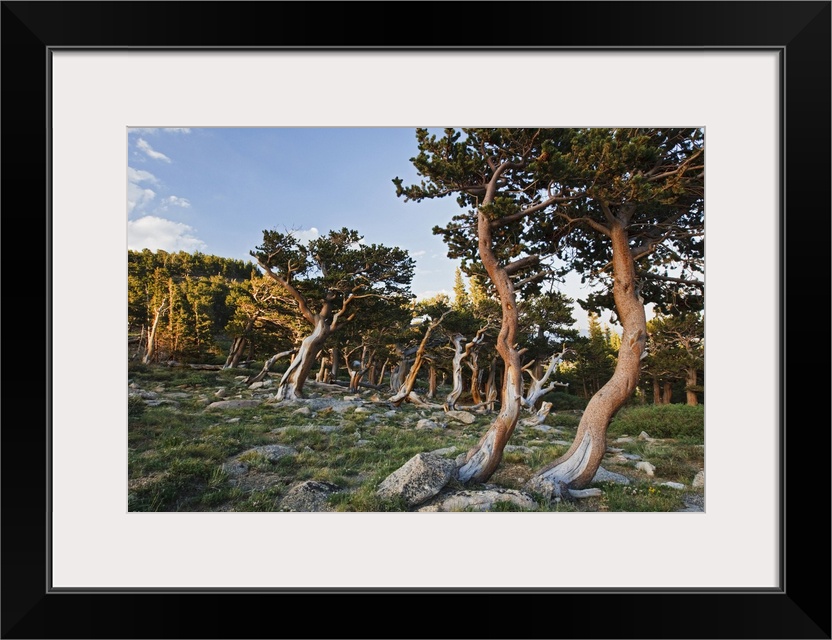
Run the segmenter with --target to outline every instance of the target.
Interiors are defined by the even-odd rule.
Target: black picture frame
[[[830,2],[515,2],[511,3],[211,2],[1,2],[3,260],[5,419],[2,431],[1,637],[6,638],[500,637],[518,638],[830,638],[830,453],[828,357],[817,366],[817,346],[800,346],[811,331],[824,346],[829,315],[830,218]],[[50,379],[50,325],[61,320],[50,314],[49,104],[50,52],[60,48],[123,49],[132,47],[200,50],[215,48],[343,48],[347,49],[508,48],[779,50],[783,78],[782,109],[781,344],[760,346],[779,350],[782,365],[780,422],[782,515],[781,587],[775,590],[602,591],[589,589],[566,592],[499,590],[310,590],[306,592],[97,592],[53,593],[48,586],[48,558],[51,388],[61,381]],[[754,487],[753,462],[737,461],[748,466],[749,486],[736,488],[738,500]],[[379,12],[384,13],[385,31],[376,27]]]

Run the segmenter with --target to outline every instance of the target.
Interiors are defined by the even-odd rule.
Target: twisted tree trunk
[[[610,234],[613,252],[613,293],[617,314],[623,326],[623,333],[616,366],[612,378],[591,398],[581,419],[574,442],[565,454],[536,473],[527,486],[533,490],[554,495],[562,494],[564,488],[582,488],[591,482],[600,464],[606,449],[606,432],[611,419],[633,394],[638,382],[647,333],[644,306],[638,294],[634,263],[629,246],[628,235],[623,223],[617,222],[611,225]]]
[[[323,317],[317,317],[313,332],[303,340],[294,358],[279,382],[275,396],[277,400],[302,398],[302,392],[303,386],[311,370],[317,355],[330,333],[330,326]]]

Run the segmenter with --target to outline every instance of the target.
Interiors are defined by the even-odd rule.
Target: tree
[[[429,300],[414,305],[414,310],[418,317],[424,319],[417,327],[424,332],[413,356],[413,361],[398,390],[388,401],[398,408],[404,401],[418,401],[413,395],[413,390],[417,376],[425,359],[432,334],[452,311],[446,296],[439,295]]]
[[[461,258],[468,273],[485,272],[501,303],[502,323],[496,346],[506,369],[500,413],[481,439],[466,455],[457,475],[462,482],[483,482],[495,471],[519,417],[522,400],[522,367],[518,346],[518,292],[539,289],[539,283],[551,274],[562,276],[571,269],[604,287],[585,302],[587,306],[614,308],[624,333],[614,374],[587,405],[571,448],[562,456],[539,471],[528,486],[548,495],[562,492],[564,486],[583,487],[593,479],[606,448],[606,431],[611,419],[636,389],[646,337],[645,302],[653,302],[664,309],[701,307],[704,286],[700,279],[703,255],[704,134],[702,129],[446,129],[443,136],[432,135],[425,129],[415,130],[419,154],[411,159],[422,179],[419,185],[405,186],[400,178],[393,179],[399,196],[413,201],[455,195],[462,211],[446,226],[433,229],[449,245],[449,258]]]
[[[413,276],[414,262],[403,249],[365,244],[357,231],[343,228],[302,245],[292,234],[271,230],[263,230],[263,243],[250,252],[268,277],[272,278],[282,289],[286,302],[293,304],[311,330],[302,340],[292,361],[278,384],[276,399],[295,399],[302,397],[302,389],[317,356],[330,334],[362,312],[362,301],[370,299],[398,299],[410,297],[409,287]]]
[[[697,394],[702,391],[698,374],[704,367],[704,322],[701,314],[692,312],[676,316],[659,315],[647,323],[648,335],[648,356],[644,362],[644,371],[654,382],[654,403],[669,404],[671,397],[671,388],[673,380],[683,380],[686,404],[696,406],[699,402]]]

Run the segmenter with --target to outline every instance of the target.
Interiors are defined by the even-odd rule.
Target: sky
[[[357,230],[367,243],[405,248],[417,263],[411,289],[418,298],[452,292],[457,261],[449,260],[445,243],[431,232],[434,226],[447,224],[460,210],[454,197],[410,203],[396,196],[393,178],[402,177],[405,185],[420,181],[409,159],[418,153],[414,128],[134,128],[128,129],[128,249],[198,252],[254,262],[249,253],[262,241],[263,230],[291,231],[304,241],[343,227]],[[577,279],[570,278],[558,288],[573,299],[588,295]],[[587,314],[577,306],[574,314],[579,330],[586,332]]]

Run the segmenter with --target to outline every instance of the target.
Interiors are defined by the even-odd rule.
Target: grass
[[[471,448],[490,425],[491,416],[479,415],[472,426],[446,419],[441,411],[406,404],[389,417],[386,403],[366,404],[371,413],[320,409],[297,415],[298,404],[264,402],[254,407],[213,411],[204,410],[221,387],[227,391],[226,398],[250,398],[254,394],[235,379],[242,371],[207,371],[173,367],[150,367],[131,364],[128,380],[167,403],[154,406],[138,398],[128,400],[128,504],[131,511],[281,511],[281,501],[291,487],[304,480],[326,481],[339,487],[327,500],[331,511],[379,512],[408,510],[400,500],[383,500],[374,493],[380,482],[416,454],[451,447],[451,459]],[[703,461],[701,408],[663,407],[632,407],[621,411],[610,428],[609,438],[646,431],[654,438],[678,438],[648,442],[636,440],[617,446],[656,465],[655,477],[629,487],[603,485],[603,497],[554,503],[539,500],[539,510],[565,512],[594,511],[671,511],[681,507],[680,491],[654,485],[664,480],[690,484]],[[544,423],[553,429],[544,432],[530,427],[517,428],[509,444],[522,447],[508,452],[488,484],[519,490],[535,471],[563,454],[569,447],[554,441],[571,442],[581,418],[571,408],[551,412]],[[251,449],[268,443],[291,447],[296,453],[273,461]],[[422,417],[448,423],[444,429],[414,429]],[[633,476],[633,466],[604,463],[604,467]],[[224,465],[233,459],[246,465],[247,473],[239,474]],[[515,511],[520,509],[511,502],[494,504],[494,511]],[[343,427],[329,432],[307,428],[334,425]]]

